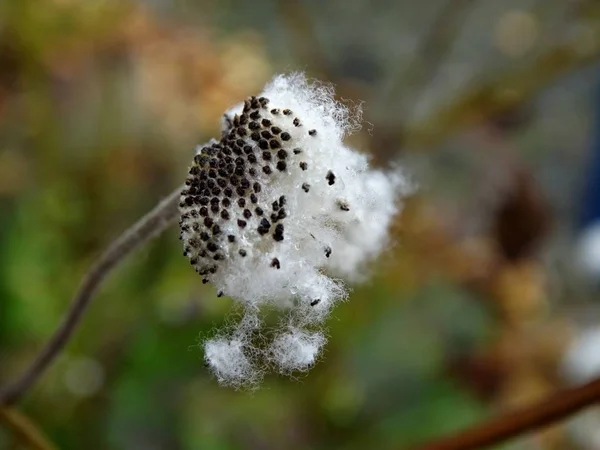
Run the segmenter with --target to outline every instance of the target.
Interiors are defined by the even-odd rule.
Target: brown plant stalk
[[[0,405],[12,405],[18,402],[28,390],[45,372],[67,343],[78,325],[100,286],[112,270],[133,251],[152,238],[158,235],[171,225],[177,219],[179,198],[182,187],[179,187],[114,241],[97,260],[85,276],[74,296],[71,305],[59,327],[51,337],[31,364],[19,378],[0,391]]]
[[[530,406],[510,411],[499,417],[477,424],[470,428],[450,436],[437,439],[417,447],[415,450],[457,450],[482,449],[520,435],[548,426],[590,406],[600,402],[600,378],[599,378],[581,386],[561,390],[556,392],[548,398]]]
[[[45,435],[25,416],[12,408],[0,407],[0,421],[4,423],[7,429],[11,431],[15,438],[27,448],[34,450],[56,450],[56,448],[53,444],[49,442]]]

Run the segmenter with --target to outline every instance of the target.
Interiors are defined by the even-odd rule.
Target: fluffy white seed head
[[[258,97],[252,97],[225,113],[222,120],[222,138],[198,149],[181,197],[181,235],[185,254],[204,281],[212,283],[220,294],[228,295],[253,311],[267,304],[288,313],[296,327],[321,323],[335,302],[344,299],[347,293],[341,279],[358,280],[364,277],[365,263],[377,256],[388,244],[388,228],[399,207],[398,198],[406,188],[402,174],[390,174],[370,169],[366,156],[344,145],[342,139],[359,125],[360,109],[353,110],[335,101],[332,87],[307,81],[302,73],[275,77]],[[277,336],[263,359],[273,361],[282,369],[300,370],[315,359],[324,341],[296,329]],[[221,361],[211,365],[220,380],[226,380],[229,374],[248,374],[248,370],[230,370],[223,360],[247,357],[248,343],[235,354],[210,340],[211,361]],[[223,358],[216,357],[217,348],[223,352]]]

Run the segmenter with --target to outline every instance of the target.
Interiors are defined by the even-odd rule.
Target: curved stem
[[[8,408],[0,407],[0,421],[4,422],[7,428],[11,430],[15,436],[16,439],[28,448],[35,450],[55,450],[56,448],[32,422],[28,418],[12,408]]]
[[[456,450],[479,449],[487,447],[528,432],[542,428],[567,417],[579,411],[596,403],[600,403],[600,377],[584,385],[559,391],[537,404],[510,412],[500,417],[476,425],[471,428],[453,435],[416,447],[420,450]]]
[[[97,260],[85,276],[72,301],[71,305],[59,327],[26,371],[15,381],[0,391],[0,405],[14,405],[28,389],[36,382],[62,350],[71,337],[102,282],[117,265],[134,250],[169,227],[177,219],[179,198],[182,187],[179,187],[114,241]]]

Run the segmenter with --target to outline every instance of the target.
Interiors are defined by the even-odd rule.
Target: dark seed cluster
[[[290,161],[290,153],[298,155],[304,152],[300,147],[291,149],[288,143],[292,138],[291,132],[299,133],[302,128],[302,121],[289,109],[268,108],[269,99],[262,97],[250,97],[245,101],[242,114],[224,118],[229,128],[223,134],[221,141],[205,146],[194,158],[181,197],[180,239],[184,241],[184,254],[202,277],[205,284],[219,269],[219,262],[228,258],[248,256],[248,248],[242,248],[242,240],[237,238],[236,233],[256,232],[260,236],[281,243],[285,238],[284,220],[288,215],[285,195],[271,200],[264,196],[264,179],[279,173],[287,173],[294,165],[304,171],[309,169],[306,161]],[[274,125],[273,121],[290,121],[289,131]],[[335,184],[335,176],[330,170],[325,177],[329,185]],[[278,269],[282,266],[277,258],[272,258],[271,267]],[[301,188],[307,194],[310,190],[309,183],[302,183]],[[317,130],[302,131],[310,136],[316,136]],[[348,211],[347,203],[339,203],[340,209]],[[328,246],[324,252],[328,258],[332,251]],[[232,228],[239,231],[231,233]]]

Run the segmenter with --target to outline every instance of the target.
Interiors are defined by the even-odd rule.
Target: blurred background
[[[199,339],[224,322],[232,303],[203,284],[182,255],[175,227],[136,253],[111,276],[64,353],[22,402],[22,409],[60,449],[194,450],[199,449],[398,449],[456,430],[512,407],[531,403],[558,389],[600,374],[600,77],[600,3],[595,0],[331,0],[245,1],[235,0],[1,0],[0,5],[0,384],[19,375],[57,326],[81,277],[106,244],[182,182],[196,145],[218,135],[221,113],[248,95],[256,94],[274,74],[298,69],[335,84],[340,97],[364,102],[366,126],[350,142],[373,155],[373,164],[383,167],[400,163],[420,188],[407,202],[393,229],[395,245],[378,260],[369,283],[355,287],[350,301],[339,306],[328,323],[330,339],[323,360],[308,374],[292,380],[271,375],[254,394],[219,388],[203,365]],[[600,411],[591,410],[567,422],[504,444],[505,449],[600,449]],[[23,449],[12,434],[0,426],[0,449]]]

